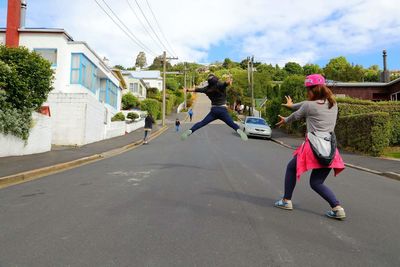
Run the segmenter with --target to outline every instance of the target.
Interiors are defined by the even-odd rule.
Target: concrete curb
[[[345,163],[345,166],[351,168],[366,172],[378,175],[400,181],[400,174],[392,172],[382,172],[366,168],[359,166],[353,164]],[[293,147],[289,145],[288,145],[281,141],[273,138],[271,138],[272,141],[280,145],[290,149],[294,150],[297,149]]]
[[[46,176],[64,171],[91,163],[118,155],[129,151],[138,147],[143,144],[143,139],[119,148],[114,149],[98,154],[62,163],[57,164],[50,166],[28,171],[15,174],[3,177],[0,177],[0,189],[15,185],[29,181],[35,180]],[[169,127],[164,126],[151,135],[149,139],[150,141],[156,138],[166,131]]]

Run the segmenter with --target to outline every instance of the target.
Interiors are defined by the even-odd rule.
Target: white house
[[[139,100],[143,100],[146,99],[147,93],[147,87],[145,82],[143,79],[135,78],[130,71],[123,71],[122,74],[127,87],[122,93],[125,94],[129,92],[133,94],[134,96],[138,97]]]
[[[163,90],[163,79],[161,76],[161,72],[156,70],[157,71],[151,71],[141,70],[139,71],[126,71],[123,73],[127,73],[129,72],[133,78],[135,78],[143,80],[147,88],[157,88],[159,92]]]
[[[109,136],[107,132],[111,123],[110,118],[120,110],[121,94],[120,82],[117,77],[95,52],[84,42],[74,41],[72,37],[62,29],[20,28],[18,32],[19,36],[19,44],[37,52],[50,61],[55,72],[55,77],[53,85],[54,89],[49,95],[47,104],[50,108],[52,127],[52,144],[61,145],[82,145],[102,140]],[[0,43],[5,43],[6,29],[0,29]]]

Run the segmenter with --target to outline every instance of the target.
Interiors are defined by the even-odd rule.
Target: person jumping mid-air
[[[187,89],[188,92],[205,93],[211,101],[212,105],[211,109],[207,116],[201,121],[197,123],[190,129],[185,131],[181,136],[181,140],[186,140],[188,137],[190,135],[197,130],[205,126],[215,120],[220,119],[237,132],[243,141],[248,140],[247,136],[232,119],[228,112],[226,102],[227,97],[226,92],[228,86],[232,85],[232,79],[230,78],[225,82],[220,82],[218,78],[214,75],[210,74],[207,80],[208,84],[206,87],[193,89],[191,90]]]

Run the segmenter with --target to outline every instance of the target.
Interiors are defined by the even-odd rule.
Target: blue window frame
[[[100,87],[99,100],[110,105],[111,106],[115,108],[117,108],[118,100],[118,93],[119,87],[114,84],[111,80],[107,79],[101,79],[100,82]]]
[[[94,95],[99,88],[99,101],[106,103],[115,108],[117,108],[118,100],[118,93],[119,87],[113,83],[110,79],[104,78],[100,79],[97,75],[97,68],[84,54],[80,53],[72,53],[71,62],[71,78],[70,80],[71,84],[80,84],[94,93]]]
[[[88,89],[95,94],[99,86],[98,81],[97,72],[97,68],[84,54],[80,53],[72,53],[71,60],[71,76],[70,80],[71,84],[79,84],[83,86]]]

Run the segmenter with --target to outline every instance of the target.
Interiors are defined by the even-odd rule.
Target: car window
[[[266,124],[265,120],[264,120],[260,118],[248,118],[246,121],[246,123],[254,124],[265,125],[266,125]]]

